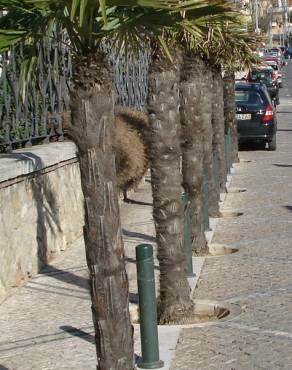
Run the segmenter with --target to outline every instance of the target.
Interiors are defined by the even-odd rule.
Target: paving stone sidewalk
[[[90,308],[91,304],[88,289],[88,277],[84,249],[83,237],[61,254],[43,272],[34,278],[24,286],[15,291],[0,307],[0,369],[19,370],[96,370],[96,360],[93,328]],[[134,305],[137,301],[136,266],[135,261],[135,246],[140,243],[152,243],[155,247],[154,226],[152,216],[150,182],[145,182],[131,197],[136,200],[136,204],[122,204],[121,211],[122,224],[127,262],[127,269],[130,287],[130,299]],[[140,355],[139,338],[135,337],[135,353]]]
[[[261,150],[245,150],[240,153],[241,163],[234,166],[232,186],[248,189],[245,193],[228,194],[225,204],[225,208],[244,212],[241,217],[230,219],[220,219],[216,229],[214,242],[238,248],[239,252],[228,256],[206,258],[197,289],[194,294],[196,298],[216,300],[238,304],[242,310],[242,314],[232,320],[200,328],[184,329],[180,337],[171,370],[190,370],[292,370],[292,158],[292,100],[291,96],[292,86],[292,63],[287,67],[284,85],[281,94],[281,104],[278,108],[278,148],[275,153]]]

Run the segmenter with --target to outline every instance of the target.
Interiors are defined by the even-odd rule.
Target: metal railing
[[[63,33],[56,33],[54,38],[43,40],[38,46],[36,63],[33,69],[32,78],[25,88],[21,90],[20,67],[23,62],[23,45],[15,46],[8,52],[3,53],[0,58],[0,152],[24,146],[29,147],[34,143],[47,142],[53,137],[60,142],[63,138],[62,119],[63,112],[69,109],[69,94],[68,89],[72,74],[72,58]],[[113,72],[113,78],[116,91],[117,104],[132,107],[138,110],[143,110],[146,102],[148,85],[148,69],[150,61],[150,51],[147,47],[137,54],[119,55],[109,46],[102,46],[108,56]]]
[[[51,136],[55,136],[62,140],[63,135],[62,124],[62,112],[69,108],[69,97],[67,84],[70,79],[72,71],[72,66],[70,54],[65,46],[61,32],[52,39],[47,39],[38,44],[36,56],[36,62],[33,67],[31,78],[28,84],[21,86],[21,66],[24,61],[23,52],[25,46],[21,44],[2,54],[0,58],[1,75],[0,76],[0,146],[7,149],[22,146],[31,146],[33,142],[48,141]]]

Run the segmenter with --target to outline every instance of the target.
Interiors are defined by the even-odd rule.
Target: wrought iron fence
[[[1,55],[0,96],[0,145],[5,148],[14,148],[22,145],[31,146],[33,142],[48,141],[51,136],[57,136],[61,141],[63,136],[61,113],[69,107],[69,98],[67,84],[71,76],[71,58],[70,54],[64,45],[62,33],[51,39],[44,40],[37,46],[36,64],[35,62],[31,80],[23,89],[21,89],[20,66],[23,61],[23,51],[24,45],[19,45],[6,52]]]
[[[24,94],[21,93],[20,83],[20,66],[23,61],[23,45],[15,47],[0,56],[0,151],[25,146],[30,146],[35,142],[47,142],[53,137],[60,141],[63,139],[62,118],[62,113],[69,108],[69,97],[68,88],[72,74],[72,59],[63,34],[57,32],[53,39],[44,40],[38,45],[37,58],[33,73],[33,77],[24,90]],[[143,110],[146,102],[148,81],[148,68],[150,60],[149,47],[135,55],[128,54],[127,58],[123,55],[119,55],[107,45],[103,47],[109,58],[109,61],[113,69],[113,78],[117,94],[117,105],[130,106],[138,110]]]
[[[145,108],[148,90],[148,75],[151,56],[150,48],[145,44],[143,49],[136,53],[121,54],[118,55],[113,48],[112,50],[109,46],[104,49],[109,58],[109,61],[113,69],[114,82],[117,96],[117,104],[124,106],[132,107],[138,110],[143,111]]]

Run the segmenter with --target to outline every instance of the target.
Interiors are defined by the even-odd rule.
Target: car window
[[[270,71],[251,71],[250,75],[250,79],[253,81],[262,81],[269,82],[271,79]]]
[[[273,70],[279,70],[278,65],[277,63],[270,61],[266,61],[265,63],[269,66],[273,68]]]
[[[264,102],[259,92],[250,90],[236,90],[235,93],[235,100],[237,104],[259,105],[263,105],[265,103]]]

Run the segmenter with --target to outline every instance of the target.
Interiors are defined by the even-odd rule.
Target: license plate
[[[239,120],[250,120],[251,118],[251,114],[236,114],[236,118]]]

